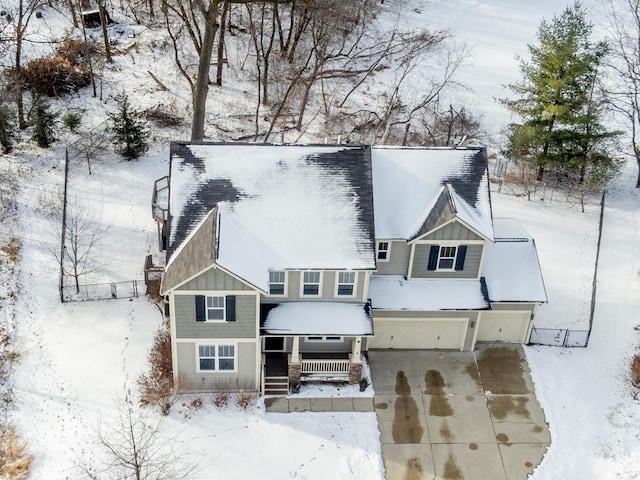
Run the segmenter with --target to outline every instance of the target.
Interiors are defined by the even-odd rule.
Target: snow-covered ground
[[[16,153],[2,168],[10,170],[19,183],[18,218],[8,221],[10,231],[1,232],[1,241],[13,235],[22,238],[18,300],[15,306],[15,346],[21,355],[12,373],[16,403],[11,419],[34,456],[32,479],[78,478],[77,464],[87,463],[96,451],[96,429],[117,416],[116,402],[135,390],[135,378],[145,367],[146,352],[162,317],[156,307],[145,299],[60,304],[57,289],[57,267],[45,244],[53,241],[47,220],[47,205],[62,187],[61,150],[47,153],[34,148]],[[537,480],[640,479],[640,406],[629,383],[628,365],[639,344],[640,302],[639,248],[640,194],[634,187],[635,166],[629,165],[607,195],[594,326],[588,348],[526,347],[537,394],[550,424],[552,445],[533,477]],[[219,410],[205,397],[205,407],[196,411],[178,403],[160,427],[176,455],[197,463],[197,473],[190,478],[248,479],[319,478],[382,479],[384,475],[374,414],[265,414],[259,404],[244,412],[233,406]],[[491,99],[505,95],[502,85],[517,80],[516,53],[526,55],[526,42],[535,42],[535,32],[542,16],[548,17],[570,2],[486,0],[414,1],[416,14],[410,20],[437,24],[459,32],[474,50],[468,66],[462,70],[472,90],[463,94],[498,128],[510,119]],[[538,310],[538,326],[584,328],[588,323],[599,210],[596,200],[585,212],[559,198],[532,201],[493,191],[494,216],[518,218],[536,239],[550,303]],[[166,144],[159,143],[148,157],[131,163],[114,160],[94,165],[92,176],[78,166],[72,175],[71,194],[90,206],[111,229],[99,249],[107,260],[100,277],[116,281],[142,278],[143,256],[156,250],[155,226],[149,213],[152,181],[168,172]],[[142,65],[151,65],[180,101],[188,97],[185,85],[169,66],[171,57],[146,58],[143,50],[118,57],[108,74],[114,81],[105,85],[105,99],[125,85],[135,85],[137,107],[148,107],[164,101]],[[64,107],[84,113],[88,125],[105,119],[104,106],[90,98],[70,97]],[[224,102],[238,101],[237,90],[229,86],[217,112],[224,112]],[[5,309],[3,321],[12,315]]]

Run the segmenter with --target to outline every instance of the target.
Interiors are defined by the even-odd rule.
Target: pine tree
[[[110,129],[114,137],[116,152],[126,159],[130,160],[141,157],[148,149],[148,145],[147,140],[149,136],[149,132],[146,124],[139,113],[131,108],[127,95],[124,92],[115,97],[118,108],[114,114],[110,115],[111,125]]]
[[[530,162],[538,167],[538,180],[542,180],[544,170],[578,171],[577,180],[584,181],[586,171],[593,162],[611,166],[614,174],[617,163],[611,154],[611,141],[620,133],[607,130],[603,124],[603,110],[597,92],[600,67],[609,48],[605,42],[592,43],[591,38],[593,25],[587,21],[585,11],[581,4],[576,2],[550,21],[542,20],[538,32],[539,45],[528,45],[531,60],[520,60],[521,82],[507,86],[517,98],[501,100],[504,105],[523,119],[523,123],[512,125],[506,154]]]
[[[50,110],[50,106],[47,102],[40,98],[35,98],[31,113],[31,117],[34,128],[32,138],[40,148],[48,148],[55,140],[54,132],[55,128],[55,125],[58,115]]]
[[[15,138],[15,124],[13,120],[14,114],[10,108],[4,105],[0,105],[0,144],[2,147],[2,151],[5,155],[12,150]]]

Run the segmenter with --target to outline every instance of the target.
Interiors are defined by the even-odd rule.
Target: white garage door
[[[374,337],[369,339],[368,348],[393,349],[452,349],[463,350],[464,342],[467,329],[468,319],[388,319],[374,319]]]
[[[496,342],[523,343],[529,328],[530,313],[521,311],[489,311],[481,313],[476,340],[482,342]]]

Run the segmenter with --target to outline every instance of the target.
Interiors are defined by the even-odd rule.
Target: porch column
[[[362,338],[360,337],[356,337],[352,340],[352,344],[351,361],[353,363],[359,363],[362,361],[361,358],[361,348]]]
[[[294,336],[293,338],[291,354],[291,362],[294,363],[299,363],[300,361],[299,344],[299,336]]]

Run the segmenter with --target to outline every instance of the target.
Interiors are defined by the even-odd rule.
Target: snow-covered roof
[[[266,316],[261,329],[263,333],[279,335],[324,335],[347,336],[364,336],[373,335],[373,327],[371,311],[368,305],[352,303],[324,302],[291,302],[272,305]]]
[[[494,219],[495,243],[486,245],[482,274],[485,278],[489,297],[492,302],[547,302],[547,297],[534,241],[525,229],[514,219],[498,219]]]
[[[445,185],[450,193],[456,216],[490,240],[493,238],[492,216],[488,178],[486,150],[482,148],[451,149],[395,147],[373,147],[371,154],[374,190],[375,226],[377,238],[389,238],[410,239],[427,232],[426,223],[428,215],[434,207]]]
[[[479,309],[484,309],[489,307],[487,300],[483,294],[481,281],[463,280],[407,280],[401,275],[371,275],[369,290],[369,296],[374,309],[397,310],[418,310],[423,311]]]
[[[286,269],[321,268],[375,269],[372,183],[368,146],[302,146],[174,143],[171,147],[170,228],[167,252],[169,258],[211,209],[220,204],[219,214],[217,262],[260,288],[265,288],[268,277],[267,268]]]

